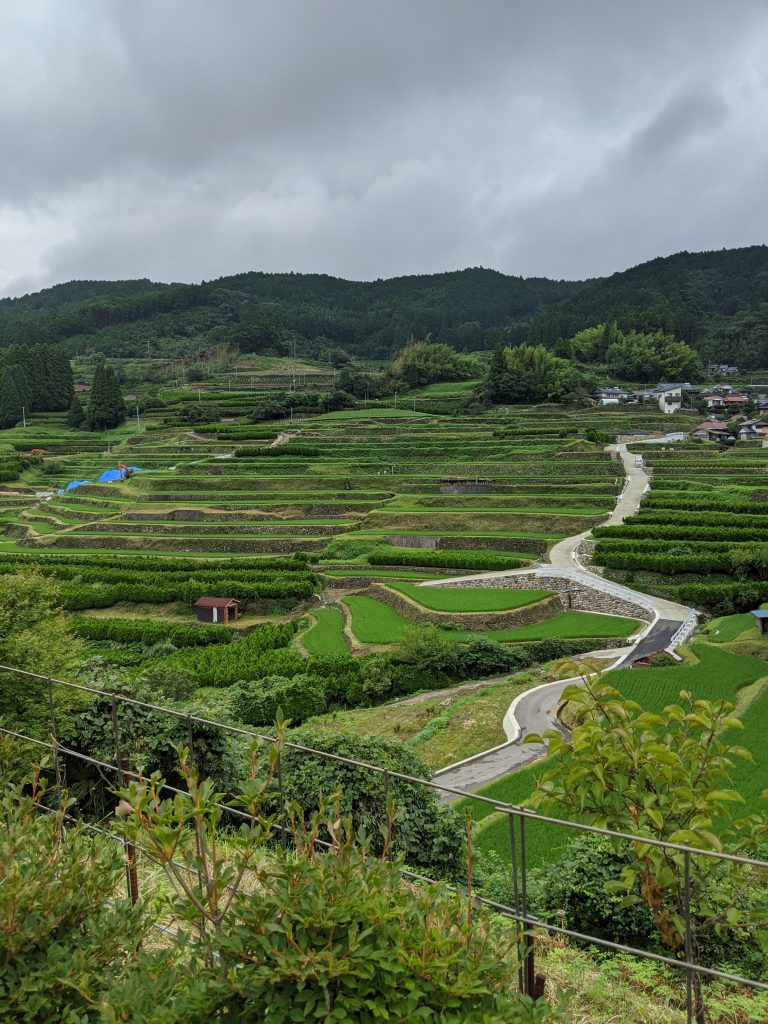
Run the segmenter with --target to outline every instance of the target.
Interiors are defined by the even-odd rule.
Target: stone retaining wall
[[[394,535],[386,537],[387,543],[394,547],[400,548],[426,550],[437,550],[441,545],[441,538],[438,536],[405,536]]]
[[[563,611],[564,605],[558,594],[524,607],[500,612],[468,612],[464,613],[438,612],[419,607],[395,591],[389,589],[381,583],[374,583],[365,591],[365,595],[386,604],[411,622],[418,624],[425,624],[429,623],[444,627],[447,622],[459,624],[468,631],[486,631],[508,629],[535,623],[554,617]],[[543,586],[540,589],[551,589]]]
[[[536,576],[532,574],[521,574],[513,576],[440,584],[441,587],[482,587],[505,588],[522,590],[539,589],[556,591],[560,597],[562,608],[626,616],[650,622],[653,617],[652,612],[641,606],[585,585],[558,577]]]
[[[181,554],[188,552],[214,552],[221,553],[242,552],[292,554],[296,549],[311,553],[321,551],[327,544],[325,538],[264,538],[244,539],[240,538],[202,539],[183,537],[174,538],[132,535],[76,536],[72,534],[49,535],[32,546],[48,550],[60,548],[70,549],[89,548],[153,552],[158,551],[175,552]]]

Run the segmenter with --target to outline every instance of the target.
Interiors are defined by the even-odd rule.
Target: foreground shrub
[[[342,818],[336,799],[309,817],[292,805],[286,816],[291,848],[264,856],[262,844],[275,834],[274,823],[260,814],[276,772],[275,750],[258,776],[254,775],[237,804],[251,815],[224,848],[216,831],[221,814],[213,805],[216,795],[208,783],[189,775],[190,795],[163,802],[160,778],[123,792],[127,832],[168,875],[175,919],[186,926],[178,942],[187,963],[174,971],[174,985],[156,970],[144,972],[150,991],[131,980],[110,994],[111,1020],[161,1020],[166,1024],[224,1019],[281,1023],[291,1021],[409,1022],[424,1019],[456,1024],[467,1021],[489,1024],[543,1024],[564,1019],[562,1013],[514,994],[514,934],[509,926],[472,906],[472,899],[439,886],[421,887],[403,881],[402,862],[385,847],[378,858],[371,856],[365,836],[355,832],[350,817]],[[184,842],[190,820],[198,821],[197,843]],[[190,870],[178,871],[169,864],[171,857],[182,858]],[[324,850],[317,844],[323,835],[329,844]]]
[[[24,792],[21,787],[7,786],[0,799],[0,1019],[18,1024],[77,1024],[96,1019],[92,1014],[94,1001],[106,997],[128,958],[135,956],[150,922],[142,917],[140,908],[132,909],[119,890],[125,879],[119,844],[95,840],[80,825],[64,828],[66,804],[63,812],[40,813],[35,803],[45,799],[44,789],[35,782]]]
[[[393,851],[403,856],[409,866],[429,876],[460,880],[465,872],[465,825],[452,807],[439,807],[434,790],[425,787],[364,769],[286,747],[282,753],[281,764],[283,787],[286,797],[304,808],[308,820],[331,794],[341,791],[340,807],[342,814],[351,814],[356,828],[365,831],[372,854],[382,853],[387,822],[387,797],[395,803],[396,815],[390,842]],[[289,732],[290,742],[421,779],[430,779],[431,773],[417,756],[397,742],[377,736],[362,737],[343,733],[330,734],[307,726]]]

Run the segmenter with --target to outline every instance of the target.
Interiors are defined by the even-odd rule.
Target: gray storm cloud
[[[636,4],[621,0],[541,0],[390,0],[382,5],[351,0],[134,0],[130,5],[116,0],[26,0],[4,5],[0,13],[0,293],[13,294],[76,277],[139,277],[192,281],[248,269],[316,271],[363,279],[484,264],[514,274],[577,278],[604,274],[677,249],[715,248],[765,241],[768,234],[766,100],[768,96],[768,7],[760,0],[682,0]]]

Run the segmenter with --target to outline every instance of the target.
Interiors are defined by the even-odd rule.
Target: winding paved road
[[[558,725],[555,714],[563,690],[577,678],[554,681],[521,694],[507,714],[504,725],[505,731],[510,738],[506,743],[435,773],[434,779],[454,789],[473,791],[541,757],[546,752],[543,745],[522,743],[522,737],[530,733],[541,733]],[[632,595],[652,604],[655,617],[650,629],[631,647],[613,651],[596,652],[596,656],[610,660],[609,669],[626,667],[638,657],[667,648],[675,633],[691,612],[691,608],[671,601],[624,588]],[[617,453],[624,465],[626,475],[625,484],[614,509],[604,525],[617,525],[637,512],[643,495],[650,484],[645,468],[635,465],[635,456],[627,452],[626,444],[610,445],[607,450]],[[590,530],[559,542],[550,549],[548,564],[561,569],[574,570],[584,577],[586,583],[603,579],[577,562],[576,553],[582,541],[589,536]],[[479,579],[495,580],[526,573],[526,569],[479,574],[436,581],[425,581],[421,586],[432,586],[453,582],[475,582]],[[544,564],[539,571],[544,575],[548,565]],[[445,793],[445,799],[455,799],[454,795]],[[657,443],[666,439],[651,439]]]

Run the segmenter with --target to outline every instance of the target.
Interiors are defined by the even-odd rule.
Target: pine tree
[[[491,402],[505,401],[509,384],[509,371],[507,357],[507,349],[501,338],[496,345],[491,359],[483,386],[486,401]]]
[[[72,399],[67,416],[67,424],[70,429],[80,429],[83,425],[85,421],[85,411],[79,398],[76,394]]]
[[[49,385],[51,405],[51,411],[62,411],[68,408],[74,396],[74,382],[71,364],[68,356],[62,349],[51,346],[49,350]]]
[[[125,405],[121,390],[115,374],[111,367],[101,364],[96,367],[93,379],[86,419],[87,430],[95,431],[113,428],[125,420]]]
[[[22,402],[12,370],[5,367],[0,374],[0,428],[4,429],[15,426],[22,418]]]

